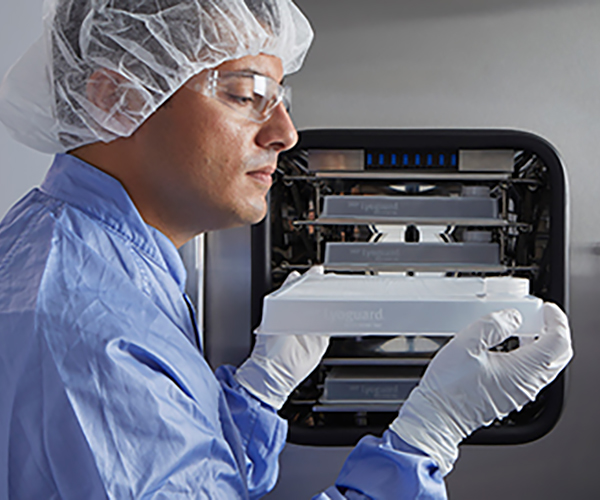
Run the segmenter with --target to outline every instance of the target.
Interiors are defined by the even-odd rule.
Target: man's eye
[[[253,104],[254,103],[254,99],[255,98],[244,95],[239,95],[231,93],[227,93],[227,97],[230,101],[243,106],[248,106]]]

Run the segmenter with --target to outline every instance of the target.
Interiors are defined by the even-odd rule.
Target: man
[[[284,75],[299,69],[313,37],[310,25],[290,0],[46,0],[44,36],[9,73],[0,90],[0,118],[21,142],[58,155],[44,182],[10,210],[0,227],[0,499],[167,498],[259,498],[275,486],[278,457],[285,441],[286,424],[276,413],[293,389],[318,365],[329,340],[320,337],[258,338],[252,354],[240,368],[221,367],[213,374],[202,355],[192,309],[184,293],[185,271],[175,249],[201,232],[257,222],[266,214],[266,197],[279,153],[293,146],[298,137],[285,107]],[[572,355],[566,318],[556,306],[545,306],[545,330],[537,342],[508,354],[488,351],[517,330],[521,319],[515,311],[502,311],[477,322],[455,338],[439,354],[384,436],[363,438],[349,457],[337,481],[318,498],[445,498],[443,476],[451,470],[461,440],[478,427],[523,406],[562,370]]]

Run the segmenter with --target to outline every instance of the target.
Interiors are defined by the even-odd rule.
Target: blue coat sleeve
[[[286,442],[287,430],[287,422],[277,415],[276,410],[260,401],[243,388],[234,378],[235,368],[228,366],[222,366],[216,370],[215,374],[223,388],[230,411],[242,441],[246,463],[246,471],[249,490],[259,497],[271,490],[275,485],[279,472],[278,458]]]
[[[406,443],[390,430],[384,433],[382,438],[367,436],[361,440],[348,457],[337,479],[336,484],[317,496],[313,500],[429,500],[445,500],[447,496],[444,482],[437,464],[428,456]]]

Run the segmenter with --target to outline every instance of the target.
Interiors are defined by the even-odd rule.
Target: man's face
[[[226,228],[258,222],[265,216],[267,209],[266,196],[271,185],[271,176],[275,170],[278,153],[291,148],[297,141],[297,133],[283,104],[278,105],[269,119],[263,123],[255,123],[218,100],[192,90],[189,85],[183,87],[132,136],[143,168],[127,188],[146,219],[165,232],[177,244],[203,231]],[[267,76],[279,82],[284,75],[280,58],[262,54],[225,62],[218,69],[222,71],[237,71],[252,72]]]

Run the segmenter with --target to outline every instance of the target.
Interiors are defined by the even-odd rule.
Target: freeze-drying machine
[[[288,399],[280,414],[289,421],[289,442],[311,445],[351,445],[367,433],[379,434],[387,427],[433,357],[456,330],[487,311],[507,307],[520,307],[525,319],[523,327],[531,335],[540,327],[541,298],[567,308],[567,195],[565,174],[557,153],[545,140],[529,133],[506,130],[362,130],[305,130],[295,148],[281,155],[269,199],[270,209],[266,220],[249,230],[242,229],[206,236],[205,326],[207,355],[214,362],[239,361],[250,351],[253,329],[269,334],[324,333],[332,335],[330,346],[319,366]],[[549,432],[559,418],[563,402],[564,379],[561,374],[533,403],[469,437],[470,444],[513,444],[531,441]],[[496,349],[512,349],[533,338],[525,336],[512,338]],[[293,270],[306,274],[295,283],[275,293]],[[233,308],[241,315],[232,320]]]

